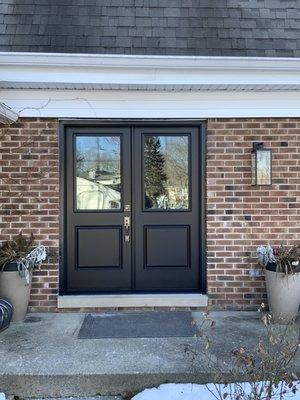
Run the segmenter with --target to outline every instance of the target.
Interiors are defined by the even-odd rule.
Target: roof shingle
[[[36,52],[134,54],[173,55],[255,56],[273,56],[300,57],[300,5],[299,0],[48,0],[2,0],[0,7],[0,51],[25,51]]]

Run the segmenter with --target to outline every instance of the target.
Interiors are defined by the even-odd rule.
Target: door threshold
[[[130,308],[157,307],[199,307],[203,308],[208,306],[208,296],[200,293],[192,293],[184,294],[180,293],[176,294],[172,293],[173,294],[117,294],[89,295],[70,295],[58,296],[58,308],[76,309],[81,308],[111,308],[126,307]]]

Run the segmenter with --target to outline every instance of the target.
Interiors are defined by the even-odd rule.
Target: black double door
[[[200,177],[200,149],[201,127],[193,126],[155,126],[69,126],[64,129],[64,148],[62,156],[64,160],[64,253],[65,289],[67,293],[145,291],[149,292],[182,291],[201,291],[200,206],[201,202]]]

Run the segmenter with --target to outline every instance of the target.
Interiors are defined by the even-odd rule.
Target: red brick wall
[[[0,166],[1,170],[0,181],[1,200],[0,209],[0,241],[4,241],[22,231],[25,234],[33,233],[37,241],[54,250],[58,249],[59,223],[59,192],[57,119],[28,119],[22,118],[15,124],[2,127],[0,134],[1,147]],[[34,272],[30,306],[35,310],[47,311],[56,308],[56,301],[58,282],[57,257],[50,257],[49,263],[42,265],[41,269]]]
[[[249,308],[258,307],[265,295],[263,278],[251,280],[248,275],[249,268],[255,267],[253,256],[258,245],[270,242],[274,244],[291,244],[300,239],[300,119],[210,119],[207,128],[207,224],[208,288],[212,306],[216,308],[230,307],[239,308]],[[16,234],[21,230],[25,233],[33,232],[37,240],[54,250],[58,250],[59,189],[58,168],[58,139],[57,132],[58,122],[54,119],[36,119],[22,118],[16,124],[2,127],[0,135],[1,145],[0,168],[1,166],[0,242]],[[34,272],[30,310],[55,311],[58,282],[57,256],[52,256],[49,263]],[[271,188],[257,188],[251,186],[250,153],[253,141],[263,141],[265,146],[273,149],[273,184]]]
[[[253,258],[257,245],[270,243],[274,245],[286,244],[290,245],[300,240],[300,119],[267,119],[209,119],[207,134],[207,227],[208,287],[212,305],[219,308],[224,306],[229,307],[253,308],[258,306],[265,297],[265,290],[263,278],[253,280],[249,278],[248,272],[251,267],[257,267]],[[251,187],[250,154],[253,141],[263,141],[266,148],[271,148],[273,152],[273,183],[271,187]]]

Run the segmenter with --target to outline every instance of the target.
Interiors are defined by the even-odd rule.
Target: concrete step
[[[26,398],[22,400],[124,400],[119,396],[96,396],[92,397],[70,397],[52,398]],[[10,400],[9,398],[8,400]]]
[[[174,373],[164,374],[159,373],[157,374],[135,374],[83,375],[9,375],[0,377],[0,387],[4,389],[7,393],[13,394],[19,397],[35,398],[58,397],[58,396],[69,397],[87,396],[92,397],[96,396],[97,394],[102,395],[98,400],[107,399],[118,398],[116,399],[129,398],[147,388],[157,387],[161,384],[170,382],[181,383],[187,383],[191,382],[196,383],[200,382],[205,383],[211,380],[212,376],[208,375],[199,375]],[[105,397],[107,396],[117,396],[115,397]]]
[[[26,397],[57,398],[75,396],[116,396],[139,392],[148,387],[155,387],[166,382],[185,383],[207,383],[215,380],[215,373],[204,356],[199,356],[196,363],[192,363],[185,350],[187,345],[196,345],[196,339],[183,337],[114,339],[77,339],[78,333],[85,315],[81,313],[46,313],[44,314],[32,314],[25,323],[14,324],[0,335],[0,388],[3,392],[16,395],[22,398]],[[264,329],[257,312],[216,312],[211,315],[217,324],[212,332],[214,343],[211,349],[211,357],[218,357],[225,354],[229,355],[233,348],[253,346]],[[203,319],[202,313],[193,313],[199,327]],[[300,372],[300,361],[298,357],[295,372]],[[224,370],[223,378],[227,381],[230,376]]]
[[[58,397],[54,398],[50,397],[47,398],[43,397],[28,397],[22,400],[125,400],[120,396],[95,396],[93,397]],[[11,399],[6,399],[9,400],[13,400]]]

